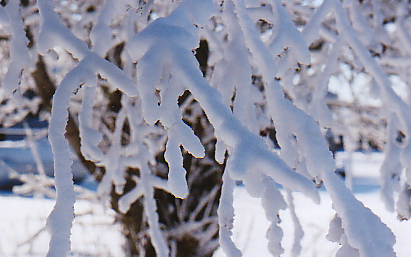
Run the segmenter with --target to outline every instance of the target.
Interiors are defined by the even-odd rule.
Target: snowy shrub
[[[233,191],[237,181],[241,181],[251,196],[261,198],[270,227],[267,233],[270,251],[275,257],[281,254],[282,229],[278,214],[281,209],[293,208],[291,191],[299,191],[315,202],[320,200],[316,187],[325,186],[331,197],[336,214],[330,225],[328,239],[342,244],[337,256],[394,256],[395,236],[385,224],[358,200],[334,172],[335,164],[325,137],[343,137],[347,152],[356,150],[359,141],[365,149],[372,143],[374,147],[384,148],[386,159],[381,170],[382,196],[388,210],[397,210],[401,219],[410,219],[411,155],[411,115],[408,91],[411,41],[408,1],[388,1],[382,0],[352,1],[208,0],[58,0],[11,0],[0,2],[1,90],[0,120],[5,127],[21,122],[30,114],[49,121],[48,136],[54,153],[54,182],[56,190],[56,204],[47,221],[47,228],[51,236],[48,256],[64,256],[70,252],[70,232],[74,216],[75,191],[73,186],[71,146],[81,161],[99,182],[97,194],[111,203],[124,227],[129,253],[153,256],[210,256],[219,244],[228,256],[241,256],[241,252],[231,239],[233,223]],[[402,188],[396,205],[394,194],[400,183]],[[297,246],[303,233],[297,229],[295,240]],[[285,189],[289,196],[286,202],[278,185]],[[299,255],[300,248],[295,246],[293,254]],[[406,179],[399,182],[403,172]]]

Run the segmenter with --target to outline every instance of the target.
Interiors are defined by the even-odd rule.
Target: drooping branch
[[[45,110],[51,112],[52,103],[52,99],[56,89],[56,87],[49,77],[46,66],[42,56],[39,56],[38,62],[36,64],[36,70],[31,74],[36,84],[37,93],[40,97]],[[70,113],[67,123],[65,136],[69,143],[72,148],[81,162],[92,175],[96,169],[95,163],[90,161],[86,160],[81,152],[80,147],[81,146],[78,126]]]

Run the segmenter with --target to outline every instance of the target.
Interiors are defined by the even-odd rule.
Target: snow
[[[237,187],[234,191],[234,199],[241,199],[234,202],[235,215],[233,234],[233,240],[238,246],[243,253],[243,256],[271,256],[267,247],[268,241],[265,236],[265,230],[269,227],[269,222],[265,216],[264,211],[258,198],[253,198],[241,187]],[[320,192],[321,204],[318,206],[300,193],[293,194],[297,212],[299,216],[305,235],[302,242],[302,251],[301,256],[314,256],[315,252],[319,256],[333,256],[335,252],[338,248],[338,244],[333,244],[325,239],[328,228],[328,222],[323,222],[332,219],[334,214],[331,208],[331,200],[324,191]],[[291,256],[291,250],[294,239],[293,232],[292,218],[288,209],[284,211],[280,211],[281,225],[284,234],[282,244],[285,251],[283,256]],[[223,257],[225,256],[220,249],[214,254],[214,257]],[[304,215],[301,215],[303,211]]]
[[[1,168],[0,171],[0,186],[4,186],[11,182],[10,181],[8,171],[11,169],[17,172],[24,174],[24,173],[29,174],[37,173],[36,162],[29,145],[26,140],[16,140],[18,141],[5,140],[0,143]],[[45,138],[38,140],[35,144],[42,162],[45,173],[49,176],[53,176],[53,157],[50,144],[46,136]],[[83,179],[86,176],[87,172],[80,162],[76,158],[73,165],[73,175],[75,180]],[[34,131],[35,136],[36,135],[43,132]],[[15,131],[20,132],[20,129],[12,129]],[[74,154],[71,150],[71,155],[74,156]]]
[[[233,202],[234,200],[233,193],[235,186],[235,182],[230,176],[228,172],[224,172],[223,177],[223,183],[221,191],[220,203],[218,208],[219,226],[220,226],[219,233],[219,240],[221,248],[226,255],[230,257],[241,256],[241,252],[235,245],[231,238],[233,234],[232,230],[233,228],[233,219],[234,213]]]
[[[9,13],[10,19],[14,21],[10,23],[11,27],[10,28],[12,36],[12,42],[11,47],[10,54],[12,61],[9,66],[7,73],[2,80],[2,87],[8,95],[12,95],[18,87],[19,87],[22,70],[28,66],[27,64],[30,63],[30,58],[27,46],[29,42],[27,38],[23,29],[23,23],[21,19],[19,8],[19,1],[13,1],[4,9]]]
[[[48,217],[47,224],[47,229],[51,234],[50,245],[48,256],[65,256],[70,250],[70,237],[73,218],[74,220],[74,205],[75,201],[71,167],[73,160],[70,155],[70,149],[68,143],[64,137],[66,124],[69,116],[68,111],[70,97],[77,89],[80,85],[89,86],[93,86],[97,84],[97,72],[103,78],[127,94],[132,95],[136,95],[137,91],[132,81],[124,75],[122,71],[113,64],[107,61],[96,54],[89,51],[87,45],[82,41],[72,34],[70,30],[62,24],[57,14],[53,10],[52,3],[45,1],[39,1],[38,5],[41,18],[41,30],[37,44],[38,52],[44,54],[51,50],[56,46],[62,46],[76,58],[81,60],[77,66],[67,73],[65,77],[57,88],[53,98],[52,114],[49,127],[49,139],[51,144],[54,157],[54,170],[56,193],[57,194],[55,207]],[[120,174],[121,178],[116,181],[116,186],[126,179]],[[87,131],[84,122],[82,122],[81,132]],[[90,157],[90,152],[85,156]],[[86,148],[86,151],[93,147]]]
[[[277,225],[277,213],[286,194],[293,229],[286,225],[288,231],[295,231],[290,248],[284,238],[284,248],[294,256],[303,251],[303,222],[296,218],[307,214],[295,206],[300,196],[290,190],[302,191],[317,204],[321,197],[311,181],[323,182],[332,200],[332,208],[339,213],[332,219],[329,237],[342,245],[336,255],[392,256],[395,237],[380,219],[355,198],[333,171],[334,163],[326,142],[322,138],[317,122],[324,126],[331,121],[325,118],[326,103],[316,100],[326,97],[327,82],[338,55],[339,44],[347,44],[358,57],[359,64],[373,76],[384,104],[390,106],[393,125],[391,135],[402,129],[407,140],[399,155],[394,150],[386,156],[387,161],[395,155],[397,166],[406,168],[408,181],[399,197],[398,211],[402,217],[411,217],[407,185],[411,180],[411,140],[411,123],[404,118],[410,116],[411,109],[395,92],[376,61],[370,55],[366,47],[371,41],[364,41],[364,36],[373,34],[370,29],[357,27],[358,23],[366,23],[361,17],[355,3],[344,3],[351,11],[352,25],[342,4],[337,0],[330,0],[322,6],[301,35],[279,0],[273,0],[271,6],[276,18],[266,20],[275,25],[267,49],[255,29],[255,24],[243,0],[226,0],[225,11],[233,14],[226,16],[229,33],[228,49],[219,63],[224,68],[235,62],[242,63],[234,72],[244,75],[243,86],[249,84],[251,59],[261,75],[267,102],[266,118],[273,120],[281,149],[281,158],[269,150],[263,140],[258,135],[259,127],[246,127],[248,112],[252,114],[254,102],[250,105],[242,104],[249,94],[234,80],[225,83],[236,84],[233,114],[229,107],[235,87],[228,88],[225,94],[210,86],[202,76],[192,52],[198,45],[200,29],[215,12],[212,0],[184,0],[169,16],[155,20],[126,44],[129,56],[123,56],[137,63],[138,88],[120,69],[102,58],[113,43],[109,26],[115,14],[114,1],[108,0],[91,32],[93,51],[61,22],[50,1],[39,0],[40,32],[36,46],[39,54],[55,53],[60,46],[79,61],[77,66],[67,73],[54,95],[49,137],[54,152],[55,180],[57,197],[55,206],[48,219],[47,228],[51,234],[49,256],[64,255],[70,251],[70,240],[75,200],[70,165],[72,161],[64,134],[68,115],[69,99],[79,86],[91,87],[97,84],[97,74],[130,96],[140,95],[144,118],[149,125],[161,122],[168,134],[165,157],[169,165],[169,178],[167,184],[155,182],[147,166],[148,156],[143,153],[122,159],[121,135],[125,119],[133,122],[125,104],[118,114],[112,143],[105,157],[97,147],[101,137],[92,129],[92,101],[82,104],[82,112],[79,116],[83,151],[86,158],[100,163],[107,171],[98,189],[98,193],[109,192],[113,181],[117,193],[122,193],[125,182],[124,167],[135,166],[141,170],[140,182],[142,189],[137,187],[120,199],[120,210],[125,212],[133,200],[143,196],[151,241],[159,256],[168,256],[169,250],[161,233],[153,187],[158,184],[178,197],[184,197],[188,192],[180,145],[197,157],[204,155],[204,149],[189,127],[182,122],[177,102],[178,96],[188,89],[204,110],[218,137],[217,161],[222,162],[226,149],[229,155],[219,209],[221,244],[229,256],[239,256],[243,245],[235,245],[231,239],[233,226],[232,221],[235,210],[239,219],[244,215],[233,208],[233,193],[242,190],[255,197],[263,197],[263,206],[268,220],[272,222],[267,236],[270,251],[275,254],[284,251],[280,245],[282,230]],[[297,62],[309,63],[311,58],[306,45],[318,38],[321,21],[333,10],[339,37],[332,50],[331,59],[323,73],[313,101],[319,106],[312,105],[314,119],[303,111],[308,109],[296,99],[293,104],[284,98],[283,89],[277,78],[285,78]],[[14,91],[25,63],[16,53],[25,54],[12,47],[10,67],[4,81],[11,77],[8,88],[9,93]],[[27,40],[21,30],[22,24],[17,23],[20,30],[9,24],[15,47],[26,49]],[[14,20],[21,20],[15,3],[0,10],[5,17],[4,11]],[[395,195],[392,184],[388,182],[382,186],[388,193],[384,203],[393,206]],[[348,188],[355,188],[363,180],[352,175],[350,166],[347,171]],[[267,15],[268,7],[257,8],[256,1],[252,1],[254,15]],[[93,99],[93,91],[88,87],[84,101]],[[382,172],[388,180],[392,174],[385,165]],[[244,190],[235,186],[235,179],[244,181]],[[274,181],[284,186],[284,191],[276,189]],[[134,142],[128,148],[143,142],[133,136]],[[236,49],[229,44],[237,43],[239,55],[235,55]],[[125,70],[132,75],[130,62]],[[365,32],[357,35],[353,28]],[[274,200],[268,192],[278,195]],[[73,12],[79,6],[71,5]],[[270,205],[271,201],[276,201],[277,206]],[[8,23],[1,17],[3,26]],[[406,43],[411,40],[402,36]],[[86,144],[85,138],[93,139]]]
[[[340,246],[338,243],[332,243],[326,239],[329,223],[333,218],[335,213],[331,208],[331,199],[327,192],[320,190],[321,203],[318,207],[314,202],[307,200],[305,196],[300,193],[293,193],[296,211],[304,233],[302,240],[302,250],[300,256],[308,256],[325,257],[334,256]],[[235,215],[233,234],[233,240],[241,251],[245,257],[250,256],[271,256],[268,250],[268,241],[265,236],[265,231],[269,226],[269,222],[266,218],[259,199],[250,197],[243,187],[237,187],[234,191],[234,199],[241,199],[234,201]],[[367,190],[367,192],[355,194],[365,205],[373,210],[373,212],[380,216],[381,220],[389,226],[397,237],[397,244],[393,247],[398,257],[404,257],[408,256],[411,250],[411,246],[408,241],[411,234],[411,223],[403,222],[398,221],[395,213],[388,212],[379,198],[379,190]],[[284,211],[280,211],[281,225],[284,234],[282,245],[285,250],[283,257],[294,256],[290,253],[294,239],[292,218],[288,209]],[[223,257],[226,255],[219,248],[213,257]]]
[[[53,206],[55,200],[39,198],[26,198],[3,193],[0,197],[0,204],[3,208],[0,212],[0,256],[7,256],[15,255],[22,256],[44,256],[48,249],[49,234],[44,230],[46,218]],[[124,256],[122,249],[124,242],[119,225],[114,223],[115,219],[113,211],[98,204],[85,200],[77,200],[75,207],[76,217],[73,224],[71,256]],[[355,196],[380,217],[383,222],[395,233],[397,242],[394,249],[398,257],[407,257],[411,251],[409,240],[411,236],[411,222],[399,222],[395,212],[386,211],[383,202],[380,198],[379,171],[385,156],[381,153],[365,153],[353,152],[352,168]],[[334,256],[340,246],[327,240],[328,227],[335,214],[331,207],[331,198],[325,190],[320,189],[319,194],[322,202],[318,205],[299,192],[292,193],[296,213],[304,233],[301,243],[302,250],[300,256],[310,256],[325,257]],[[242,186],[236,186],[234,190],[234,209],[235,215],[232,239],[244,256],[271,256],[267,247],[268,243],[266,232],[270,224],[261,205],[261,199],[251,197]],[[289,209],[280,210],[281,227],[284,235],[281,243],[284,250],[284,257],[292,256],[291,251],[294,240],[294,231],[292,217]],[[347,157],[347,153],[337,153],[338,165]],[[225,257],[223,251],[219,248],[213,257]],[[286,196],[285,190],[280,189],[281,195]],[[38,232],[32,241],[27,241]],[[290,198],[284,197],[288,203]]]
[[[54,200],[41,198],[26,198],[8,194],[1,194],[0,201],[2,208],[0,212],[0,229],[2,232],[0,236],[0,256],[43,256],[47,253],[50,236],[45,230],[46,218],[52,209],[54,204]],[[115,218],[115,213],[110,209],[104,208],[102,205],[85,200],[78,200],[75,205],[76,213],[72,230],[72,243],[71,256],[123,256],[122,249],[124,242],[119,224],[114,224]]]

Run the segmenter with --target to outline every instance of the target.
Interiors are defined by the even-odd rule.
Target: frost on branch
[[[354,142],[367,138],[360,129],[344,129],[349,122],[343,112],[351,107],[329,99],[329,81],[345,75],[352,85],[359,75],[366,76],[374,95],[385,109],[381,115],[387,122],[386,159],[381,171],[384,201],[390,210],[396,209],[402,219],[410,218],[411,125],[409,105],[391,86],[388,74],[394,74],[407,81],[409,67],[410,41],[406,1],[396,6],[390,1],[311,1],[250,0],[120,1],[54,1],[39,1],[30,8],[19,7],[19,1],[8,1],[5,7],[0,6],[0,23],[11,43],[1,51],[3,55],[10,49],[9,65],[4,70],[3,87],[6,93],[14,96],[0,105],[2,126],[11,125],[37,110],[39,102],[22,101],[19,94],[35,59],[28,55],[27,40],[41,55],[54,82],[59,85],[54,98],[50,128],[50,137],[55,155],[57,204],[47,223],[52,235],[49,255],[68,252],[74,197],[67,142],[63,136],[68,117],[73,118],[79,129],[80,154],[94,165],[101,180],[98,190],[99,197],[118,196],[113,207],[122,216],[134,212],[133,206],[142,205],[138,238],[148,239],[159,256],[175,255],[179,240],[190,234],[203,248],[209,243],[217,248],[215,238],[218,228],[215,215],[220,183],[215,183],[197,198],[199,202],[195,208],[187,201],[173,198],[174,203],[162,210],[161,196],[190,197],[196,187],[195,175],[216,172],[202,169],[214,159],[225,167],[223,188],[218,212],[221,244],[228,255],[242,255],[231,239],[233,220],[233,192],[236,180],[242,180],[249,195],[261,198],[270,226],[267,236],[271,254],[282,254],[279,210],[287,207],[281,192],[286,192],[295,227],[295,243],[292,252],[298,255],[303,234],[294,210],[291,190],[300,191],[318,202],[318,195],[314,187],[324,184],[330,194],[337,214],[330,226],[329,239],[343,245],[337,255],[393,255],[392,246],[396,241],[388,228],[347,189],[334,173],[335,166],[319,126]],[[203,77],[193,54],[200,39],[208,43],[210,56]],[[25,106],[8,122],[2,110],[13,114],[21,101]],[[177,227],[167,227],[165,213],[173,213]],[[278,140],[280,157],[273,152],[274,144],[269,137]],[[402,190],[395,206],[397,184],[402,184]],[[407,180],[399,181],[405,167]],[[278,190],[274,183],[282,184],[284,191]],[[389,22],[396,29],[389,31]],[[36,26],[40,19],[40,32]],[[342,118],[339,125],[336,116]]]
[[[318,183],[322,180],[331,193],[337,189],[342,194],[350,195],[364,212],[357,217],[342,214],[342,223],[346,230],[348,242],[366,253],[370,250],[368,242],[358,242],[358,232],[352,226],[358,218],[367,216],[367,209],[333,178],[334,163],[327,146],[314,119],[285,99],[280,84],[273,78],[277,76],[277,66],[273,57],[282,53],[277,45],[291,47],[288,52],[284,53],[285,59],[278,61],[283,65],[279,76],[285,76],[289,71],[283,68],[294,65],[298,62],[307,64],[309,60],[307,47],[302,44],[292,44],[288,42],[303,42],[302,37],[297,29],[290,30],[284,29],[293,26],[282,6],[275,2],[271,9],[267,6],[248,10],[242,1],[225,1],[223,15],[227,25],[229,40],[233,45],[225,48],[224,57],[216,64],[220,71],[212,75],[214,87],[222,91],[224,98],[204,80],[196,67],[197,63],[191,53],[198,39],[190,23],[190,15],[184,5],[187,1],[182,4],[167,18],[161,18],[153,22],[144,30],[136,36],[128,47],[129,53],[133,60],[138,62],[137,66],[140,96],[142,96],[144,117],[149,124],[153,124],[158,120],[162,122],[161,111],[164,95],[163,91],[168,90],[175,80],[183,82],[179,95],[187,88],[203,108],[209,120],[213,124],[218,141],[217,158],[220,162],[224,147],[229,155],[224,182],[230,184],[229,180],[236,179],[243,180],[248,192],[254,196],[261,197],[264,191],[263,176],[268,176],[290,189],[302,191],[316,200],[317,196],[307,179],[292,170],[289,165],[308,178],[314,178]],[[235,83],[237,87],[232,87],[233,81],[229,81],[231,89],[221,85],[225,75],[224,69],[229,72],[229,64],[239,59],[243,65],[248,63],[245,57],[249,54],[245,48],[235,45],[239,40],[243,40],[253,59],[253,66],[262,74],[269,113],[275,125],[281,149],[281,154],[286,162],[277,157],[267,149],[263,141],[254,135],[232,115],[228,108],[233,91],[241,89],[243,83]],[[284,16],[279,22],[285,26],[276,28],[281,31],[274,35],[270,43],[273,47],[268,48],[263,44],[254,28],[254,21],[249,15],[265,14],[268,12],[275,12]],[[227,227],[227,231],[220,234],[224,249],[234,255],[239,254],[230,239],[230,225],[226,222],[230,215],[228,211],[220,226]],[[339,196],[333,195],[336,212],[345,213],[350,209]],[[327,78],[335,64],[329,63],[321,82],[322,89],[318,89],[319,98],[323,97]],[[238,99],[234,99],[233,110],[244,123],[248,124],[244,111],[235,106]],[[174,152],[179,152],[174,142],[170,135],[168,146],[174,145]],[[250,74],[246,65],[237,74]],[[181,182],[185,171],[179,168]],[[234,56],[232,52],[235,48],[240,55]],[[392,240],[383,251],[389,251]],[[220,208],[223,212],[227,208],[224,203]],[[297,163],[306,163],[306,169]],[[379,220],[370,219],[377,224],[381,224]],[[340,49],[336,44],[334,54]],[[383,232],[389,237],[389,230]],[[176,20],[175,12],[180,14]],[[227,192],[231,191],[227,186]]]
[[[31,58],[28,47],[29,41],[25,33],[24,11],[20,6],[20,1],[10,1],[10,3],[0,9],[0,35],[1,39],[0,46],[0,57],[1,61],[0,68],[0,81],[2,90],[0,92],[0,121],[3,127],[10,127],[20,122],[29,114],[33,114],[39,111],[40,98],[36,97],[30,98],[26,97],[27,93],[34,90],[31,74],[33,67],[33,62],[35,58]]]
[[[231,239],[234,219],[233,197],[233,193],[235,185],[235,181],[230,177],[228,172],[223,173],[223,182],[222,189],[218,211],[219,221],[219,239],[220,245],[227,256],[233,257],[242,256],[241,251],[236,247],[234,243]]]
[[[28,40],[23,29],[23,24],[22,19],[20,14],[19,1],[11,1],[6,7],[3,11],[3,16],[7,16],[14,22],[7,23],[7,18],[2,18],[6,20],[2,22],[2,26],[7,25],[10,27],[12,39],[10,52],[11,60],[8,70],[2,81],[2,87],[5,91],[9,95],[13,94],[18,87],[21,80],[21,74],[23,69],[28,68],[28,64],[30,63],[30,57],[28,51],[27,44],[28,46]]]
[[[85,158],[92,161],[97,162],[101,161],[103,157],[103,152],[99,149],[98,145],[102,138],[102,134],[98,131],[92,128],[92,124],[93,118],[92,114],[93,104],[93,97],[95,93],[95,87],[86,87],[84,95],[82,102],[82,110],[79,114],[79,127],[81,138],[81,150]]]
[[[387,174],[396,177],[401,165],[408,171],[410,166],[409,159],[409,143],[408,139],[400,149],[396,146],[397,143],[392,138],[397,131],[403,131],[405,135],[410,135],[410,120],[402,117],[410,117],[410,108],[395,92],[392,88],[390,82],[379,65],[366,48],[359,35],[353,28],[345,10],[339,1],[328,1],[328,4],[322,4],[327,7],[318,10],[313,19],[318,21],[319,17],[324,17],[327,13],[334,12],[337,20],[337,29],[345,43],[350,46],[367,72],[375,79],[376,83],[379,88],[378,92],[381,100],[384,106],[389,107],[389,111],[387,114],[387,119],[389,123],[388,127],[387,158],[382,167],[384,198],[389,209],[393,209],[392,198],[392,192],[393,188],[391,184],[393,183]],[[398,208],[399,215],[407,218],[409,206],[409,202],[400,196]],[[400,151],[400,160],[397,155],[392,159],[394,151]],[[403,192],[407,192],[408,182],[403,185]],[[388,160],[392,163],[392,166],[387,164]],[[317,25],[317,30],[321,29]],[[402,209],[407,211],[402,213]],[[350,242],[349,236],[347,241]],[[401,23],[398,25],[401,27]]]
[[[140,95],[142,96],[144,117],[148,123],[153,124],[158,120],[162,121],[160,114],[160,109],[163,102],[161,90],[169,90],[163,87],[165,80],[172,84],[173,80],[180,81],[192,94],[202,107],[213,126],[218,137],[222,139],[227,148],[229,155],[226,171],[227,183],[234,178],[243,180],[248,190],[260,196],[265,187],[262,181],[263,174],[272,178],[277,182],[297,191],[301,191],[318,202],[318,196],[311,182],[306,178],[296,173],[291,169],[277,156],[267,149],[264,141],[252,133],[234,117],[228,108],[224,105],[220,94],[208,84],[197,67],[197,62],[191,52],[196,46],[198,39],[193,31],[191,15],[184,5],[195,1],[185,1],[169,17],[157,19],[133,39],[128,48],[129,53],[133,60],[138,60],[137,69]],[[221,240],[229,242],[229,225],[227,234],[223,233]],[[160,90],[160,98],[155,94]],[[220,223],[220,227],[225,225]]]
[[[325,185],[332,198],[334,208],[340,216],[342,227],[346,236],[347,243],[352,247],[358,250],[361,256],[372,256],[383,253],[388,256],[395,256],[392,247],[395,243],[395,238],[390,230],[382,223],[378,217],[374,214],[353,196],[336,176],[334,173],[322,171],[322,178]],[[399,112],[409,112],[407,107],[399,107],[402,103],[397,96],[392,90],[386,78],[380,70],[365,48],[356,37],[356,34],[350,25],[345,11],[339,1],[327,1],[323,3],[324,8],[320,8],[314,16],[313,21],[317,21],[315,15],[323,16],[325,12],[335,11],[337,19],[337,27],[342,35],[342,39],[352,47],[370,73],[375,76],[378,83],[380,84],[381,90],[386,92],[386,96],[391,101],[396,101],[397,108],[393,108]],[[363,237],[364,231],[359,231],[358,228],[361,224],[369,223],[373,223],[366,227],[368,233],[372,240],[364,239],[370,237]],[[356,212],[349,212],[355,205]],[[316,28],[319,31],[319,22]]]
[[[49,1],[39,1],[40,14],[42,18],[42,23],[38,46],[39,52],[43,54],[57,46],[62,46],[68,51],[82,60],[76,67],[67,74],[57,89],[53,99],[52,115],[49,128],[49,138],[52,148],[54,156],[54,172],[57,196],[55,206],[47,221],[47,227],[51,234],[51,237],[48,256],[57,256],[64,255],[70,251],[70,232],[71,226],[74,216],[74,190],[71,169],[72,160],[68,144],[64,136],[68,117],[68,110],[70,98],[73,92],[81,85],[87,87],[96,85],[97,81],[97,74],[104,78],[113,85],[117,86],[130,95],[136,95],[136,90],[132,82],[115,66],[88,50],[87,46],[73,35],[60,21],[57,15],[53,10],[52,6]],[[83,134],[87,127],[83,125]]]
[[[107,52],[110,48],[112,44],[111,40],[112,40],[111,30],[109,26],[112,19],[116,13],[116,7],[121,5],[121,3],[117,3],[113,0],[107,0],[99,17],[97,24],[95,25],[90,33],[90,38],[93,43],[93,51],[99,55],[103,57],[105,56]]]
[[[251,17],[245,12],[246,8],[242,1],[234,1],[239,23],[245,36],[245,45],[249,48],[252,55],[257,61],[255,63],[262,75],[265,86],[268,108],[277,131],[278,140],[281,147],[281,154],[290,166],[297,167],[297,161],[307,162],[307,176],[313,177],[318,181],[322,180],[325,186],[331,195],[335,209],[341,216],[343,226],[346,231],[348,243],[359,251],[364,256],[372,256],[375,248],[379,247],[381,251],[389,255],[393,254],[392,247],[395,241],[391,231],[373,214],[358,201],[353,196],[333,172],[334,168],[332,157],[315,121],[305,113],[284,99],[280,85],[274,78],[276,74],[276,64],[270,56],[280,54],[277,52],[271,53],[261,42],[254,28]],[[362,240],[360,231],[356,229],[358,220],[374,223],[370,226],[377,229],[384,235],[380,238],[391,238],[387,242],[383,242],[373,231],[369,231],[370,236],[380,244],[375,244],[370,240]],[[331,1],[324,1],[324,9],[320,8],[319,15],[327,10],[337,9],[337,17],[342,17],[341,12],[345,11],[335,2],[334,7]],[[280,60],[283,71],[286,64],[291,65],[297,60],[303,63],[307,63],[308,59],[289,58],[286,52],[287,62]],[[292,57],[296,56],[293,52],[304,46],[290,45],[290,53]],[[282,30],[283,35],[277,39],[282,39],[287,34],[296,41],[296,38],[286,30]],[[358,212],[354,215],[349,214],[353,203],[357,206]],[[230,169],[230,159],[235,157],[235,152],[230,157],[227,168]],[[285,76],[281,71],[279,77]],[[329,72],[325,71],[325,77]],[[234,169],[239,170],[238,165]],[[313,20],[316,21],[315,14]],[[287,21],[283,19],[279,22]],[[328,65],[332,68],[333,64]],[[339,46],[334,48],[338,50]]]
[[[105,74],[105,69],[106,61],[97,57],[90,56],[81,61],[78,66],[68,73],[57,89],[53,98],[54,104],[52,110],[52,115],[49,128],[49,139],[52,147],[54,158],[54,172],[57,194],[56,205],[49,217],[47,226],[52,235],[49,251],[49,256],[56,256],[57,252],[58,254],[69,252],[69,239],[71,224],[74,217],[74,212],[73,208],[74,202],[74,195],[71,168],[72,161],[68,144],[64,137],[66,124],[68,117],[68,110],[70,97],[73,91],[81,85],[88,86],[93,86],[96,82],[96,77],[99,72],[104,77],[112,77],[108,74]],[[134,93],[132,85],[129,83],[129,92]],[[120,85],[123,87],[128,85]]]

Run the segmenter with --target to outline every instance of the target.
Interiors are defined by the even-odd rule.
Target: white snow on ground
[[[300,193],[293,193],[295,202],[296,210],[298,216],[305,234],[302,241],[302,251],[300,256],[313,257],[327,257],[334,256],[340,245],[328,241],[325,237],[328,232],[328,226],[335,213],[331,208],[331,199],[325,191],[320,191],[321,204],[317,205]],[[268,240],[265,237],[265,232],[269,225],[259,200],[251,197],[245,192],[244,188],[239,187],[234,191],[237,198],[235,202],[235,211],[236,215],[234,224],[233,239],[237,246],[243,253],[245,257],[250,256],[271,256],[267,249]],[[397,237],[397,243],[394,248],[398,257],[407,257],[411,251],[411,245],[409,241],[411,237],[411,222],[401,222],[397,220],[396,214],[386,211],[382,203],[379,198],[379,191],[375,190],[370,192],[356,194],[357,198],[363,202],[368,207],[381,217],[382,221],[389,226]],[[291,250],[293,242],[293,226],[290,215],[288,210],[280,212],[281,221],[281,226],[284,232],[284,236],[282,245],[286,252],[282,256],[291,256]],[[224,253],[219,249],[214,255],[214,257],[225,257]]]
[[[383,155],[380,153],[372,153],[366,154],[355,152],[352,156],[352,171],[354,182],[353,181],[355,196],[381,218],[381,220],[389,226],[397,237],[397,243],[394,248],[398,257],[405,257],[410,256],[411,248],[410,240],[411,236],[411,222],[400,222],[397,218],[396,214],[388,212],[380,199],[378,182],[379,178],[379,169],[383,160]],[[317,205],[302,194],[297,192],[293,193],[296,211],[305,234],[302,241],[302,251],[300,256],[309,257],[327,257],[334,256],[339,247],[338,243],[332,243],[325,238],[328,232],[329,223],[334,216],[335,212],[331,209],[331,200],[328,194],[325,190],[320,190],[321,204]],[[233,239],[239,249],[243,252],[243,256],[248,257],[257,256],[261,257],[266,256],[271,256],[267,248],[268,241],[265,237],[265,232],[269,225],[260,203],[260,199],[253,198],[248,195],[243,187],[236,187],[234,194],[234,199],[235,217],[233,233]],[[293,226],[289,210],[280,211],[281,224],[284,234],[282,245],[285,250],[283,256],[287,257],[291,256],[291,250],[293,242]],[[345,159],[347,157],[345,153],[341,153],[337,157],[340,164],[347,163]],[[213,257],[225,257],[224,253],[219,248]]]
[[[264,213],[263,209],[260,204],[260,199],[250,197],[243,188],[239,187],[235,190],[235,210],[235,218],[233,234],[233,238],[238,248],[242,251],[244,256],[271,256],[267,248],[268,242],[265,236],[265,232],[269,225]],[[296,211],[305,233],[302,243],[303,249],[302,256],[322,256],[327,257],[335,255],[338,245],[330,242],[325,238],[329,224],[335,213],[330,209],[331,205],[331,201],[325,192],[321,192],[321,204],[319,206],[306,197],[299,193],[293,193],[295,201]],[[281,224],[284,234],[282,245],[285,250],[284,256],[291,256],[290,252],[293,242],[293,226],[290,214],[288,210],[280,212]],[[214,257],[221,257],[225,256],[220,249],[214,255]]]
[[[54,200],[37,198],[27,198],[10,195],[2,195],[0,198],[0,256],[44,256],[47,252],[50,235],[45,229],[46,218],[52,209],[54,204]],[[76,215],[72,230],[72,256],[123,256],[122,249],[124,242],[119,225],[114,224],[114,211],[104,208],[99,204],[89,202],[85,200],[78,200],[75,205]]]
[[[47,253],[49,234],[44,230],[46,218],[54,204],[54,200],[38,198],[26,198],[13,195],[0,195],[0,256],[43,256]],[[80,200],[75,204],[76,216],[72,231],[72,256],[124,256],[122,252],[123,239],[120,226],[115,224],[115,216],[113,211],[98,204],[89,202],[85,200]],[[407,257],[411,251],[411,245],[408,241],[411,237],[411,222],[398,222],[395,213],[390,213],[386,211],[379,196],[378,183],[379,168],[381,164],[383,155],[376,153],[368,154],[354,153],[352,171],[354,179],[354,193],[368,207],[381,217],[382,221],[386,223],[397,236],[397,243],[395,249],[399,257]],[[302,241],[302,251],[301,256],[314,257],[327,257],[334,256],[339,247],[338,244],[329,242],[325,237],[328,231],[329,221],[334,217],[334,212],[331,207],[331,201],[324,189],[320,190],[321,204],[317,205],[300,193],[293,193],[297,213],[305,234]],[[236,213],[233,234],[234,241],[245,256],[271,256],[267,249],[266,230],[269,224],[261,207],[260,200],[249,196],[241,185],[235,189],[234,205]],[[280,211],[281,223],[284,233],[283,245],[285,257],[291,256],[291,249],[293,242],[293,227],[289,211]],[[213,257],[225,257],[220,248]],[[343,162],[345,155],[339,155],[339,160]]]

